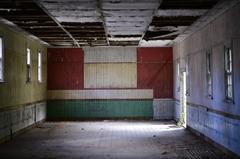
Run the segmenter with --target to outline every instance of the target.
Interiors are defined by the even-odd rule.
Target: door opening
[[[187,82],[186,79],[186,71],[181,71],[180,80],[180,118],[178,124],[178,125],[182,126],[186,128],[187,124],[187,97],[186,93],[187,95],[186,82]]]

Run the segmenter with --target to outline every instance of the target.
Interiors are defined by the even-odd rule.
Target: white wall
[[[177,60],[180,59],[180,66],[184,70],[187,56],[189,56],[189,73],[190,79],[187,83],[190,92],[190,96],[187,97],[188,106],[187,109],[187,125],[198,131],[213,140],[219,144],[240,155],[240,87],[240,19],[239,21],[240,13],[240,3],[239,3],[222,14],[210,23],[201,29],[180,42],[175,43],[174,48],[174,99],[179,100],[180,92],[177,91],[178,82],[177,75]],[[233,68],[234,74],[234,103],[227,103],[225,100],[224,66],[224,46],[230,46],[233,50],[234,64]],[[208,49],[212,49],[213,67],[213,99],[209,99],[207,96],[206,83],[206,52]],[[175,110],[175,118],[178,118],[179,105],[176,103]]]

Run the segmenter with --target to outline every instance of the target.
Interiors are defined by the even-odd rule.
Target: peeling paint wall
[[[180,61],[180,70],[184,70],[188,68],[187,87],[189,92],[189,96],[187,96],[187,125],[207,137],[238,155],[240,155],[240,108],[240,39],[240,22],[238,18],[240,15],[240,4],[238,3],[204,27],[188,37],[184,40],[175,44],[173,49],[174,55],[174,97],[177,101],[175,107],[175,119],[179,118],[180,104],[179,104],[181,89],[180,93],[178,90],[177,61]],[[224,46],[232,47],[233,53],[233,70],[234,102],[230,103],[226,102],[225,93],[224,62]],[[206,83],[206,51],[211,49],[212,56],[213,99],[212,99],[207,96]],[[186,67],[187,62],[189,57],[188,67]]]
[[[34,40],[26,35],[13,30],[4,25],[0,24],[0,35],[3,39],[4,45],[4,82],[0,83],[0,139],[8,136],[41,120],[45,119],[45,115],[46,111],[45,109],[46,91],[46,83],[47,78],[46,73],[47,66],[46,61],[46,48],[38,40]],[[27,78],[26,53],[27,48],[30,48],[31,52],[31,82],[26,84]],[[42,83],[38,83],[38,74],[37,70],[38,52],[39,48],[42,52]]]
[[[69,119],[78,118],[111,118],[122,117],[147,118],[152,117],[153,110],[152,105],[153,93],[153,89],[137,89],[137,75],[136,52],[136,47],[86,47],[82,49],[75,49],[74,53],[73,49],[63,48],[55,48],[49,49],[48,60],[48,100],[48,119],[60,119],[65,118]],[[76,84],[76,79],[81,82],[81,86]]]
[[[145,117],[149,118],[149,114],[156,119],[173,119],[173,103],[171,99],[153,99],[156,98],[172,98],[172,48],[138,48],[129,46],[127,47],[84,47],[83,50],[79,48],[72,49],[70,48],[54,48],[48,49],[48,100],[49,98],[48,106],[50,107],[48,115],[49,119],[58,117],[61,118],[63,114],[58,114],[57,110],[54,115],[54,109],[58,110],[58,105],[53,103],[61,103],[61,109],[72,112],[75,109],[80,110],[73,116],[81,118],[89,115],[89,119],[95,116],[90,113],[96,114],[96,117],[103,117],[110,118],[112,113],[112,117],[117,117],[117,112],[121,112],[118,117],[123,117],[125,113],[127,117]],[[108,103],[103,112],[91,112],[91,107],[96,107],[102,103]],[[128,103],[126,107],[120,104],[115,104],[119,102]],[[70,113],[64,117],[72,118],[71,117]],[[76,81],[81,81],[78,86]],[[138,102],[139,106],[133,104]],[[147,110],[144,115],[143,110]],[[72,103],[71,100],[77,101]],[[78,104],[80,108],[76,108]],[[150,109],[152,113],[149,113]]]

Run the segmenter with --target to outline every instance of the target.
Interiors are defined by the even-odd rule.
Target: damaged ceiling
[[[220,0],[0,0],[0,17],[4,18],[37,37],[53,46],[122,46],[129,45],[138,46],[145,45],[151,42],[166,45],[173,40],[194,22],[207,12],[211,8]]]

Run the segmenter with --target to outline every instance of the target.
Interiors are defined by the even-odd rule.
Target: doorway
[[[178,125],[182,126],[186,128],[187,124],[187,92],[186,83],[187,77],[185,69],[184,71],[181,71],[180,76],[180,118],[178,124]]]

